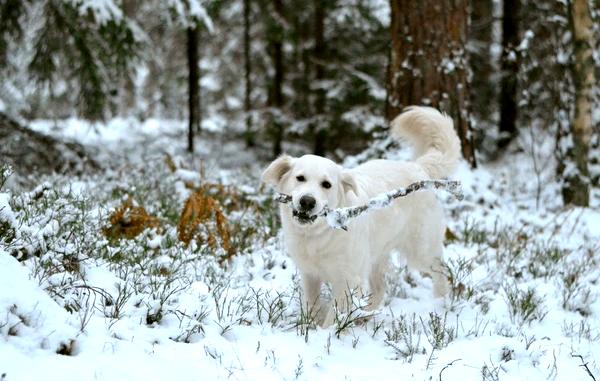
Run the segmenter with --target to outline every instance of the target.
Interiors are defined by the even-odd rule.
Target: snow
[[[68,344],[70,340],[75,338],[76,329],[71,325],[72,317],[33,282],[29,279],[29,275],[26,269],[4,251],[0,251],[0,267],[1,271],[0,282],[0,308],[3,312],[0,325],[0,333],[3,338],[3,343],[0,347],[0,353],[4,354],[7,349],[13,348],[26,353],[38,353],[46,350],[55,351],[63,344]],[[7,357],[0,354],[3,359]]]
[[[115,118],[104,124],[84,121],[76,118],[71,118],[61,121],[59,125],[51,121],[43,120],[33,121],[30,127],[39,132],[56,136],[60,136],[80,143],[86,145],[97,146],[103,144],[107,144],[117,148],[120,143],[126,142],[131,143],[137,139],[146,138],[157,138],[163,135],[186,131],[187,126],[185,122],[153,119],[147,119],[141,124],[136,120],[132,118]]]
[[[123,18],[123,14],[119,6],[112,0],[79,0],[75,1],[71,0],[71,3],[78,8],[79,14],[83,17],[87,16],[88,12],[92,12],[100,24],[104,24],[112,20],[119,21]]]
[[[208,15],[204,6],[205,1],[197,0],[169,0],[165,2],[168,7],[173,10],[179,19],[178,21],[187,26],[190,24],[192,19],[200,20],[207,28],[211,32],[215,29],[211,19]]]
[[[10,199],[10,194],[6,193],[0,193],[0,221],[5,221],[12,226],[16,224],[15,216],[13,212],[9,203]]]
[[[460,181],[466,198],[462,202],[443,192],[437,192],[447,209],[449,229],[458,238],[447,241],[445,255],[459,288],[445,299],[433,299],[431,279],[409,269],[395,256],[388,281],[388,294],[384,305],[369,319],[354,322],[338,333],[339,326],[320,328],[300,321],[299,278],[292,260],[286,256],[277,224],[267,225],[260,219],[277,208],[266,191],[259,188],[258,179],[264,164],[244,149],[241,142],[203,136],[197,158],[184,155],[186,123],[161,120],[114,119],[105,124],[92,124],[70,119],[63,122],[36,121],[34,129],[85,144],[107,168],[105,172],[74,179],[57,175],[38,179],[40,185],[28,192],[0,188],[0,220],[16,231],[15,238],[0,237],[0,373],[8,380],[162,380],[166,379],[253,380],[387,380],[406,379],[479,380],[483,378],[507,380],[591,380],[582,367],[582,358],[594,375],[600,375],[600,272],[596,255],[600,250],[600,197],[594,196],[591,208],[563,208],[560,199],[560,185],[552,180],[554,165],[545,165],[538,177],[526,149],[472,171],[464,162],[452,178]],[[172,218],[163,210],[179,213],[190,190],[185,183],[198,187],[208,183],[227,184],[255,203],[252,207],[228,213],[231,225],[263,232],[226,266],[219,266],[213,252],[195,240],[187,248],[177,242],[177,231],[171,224],[158,232],[150,228],[134,239],[110,242],[101,232],[110,214],[128,194],[161,220]],[[409,153],[384,140],[345,162],[351,167],[371,157],[407,158]],[[531,319],[521,313],[511,313],[509,298],[525,294],[530,289],[539,301]],[[169,153],[179,168],[173,173],[164,163],[164,153]],[[552,146],[540,141],[540,158],[552,156]],[[443,322],[437,336],[431,333],[436,321]],[[75,262],[79,271],[63,268]],[[27,254],[13,257],[25,247]],[[163,319],[148,320],[151,314]]]

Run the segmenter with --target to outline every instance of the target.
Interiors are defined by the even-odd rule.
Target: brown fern
[[[109,225],[103,229],[103,233],[108,237],[112,239],[124,238],[131,239],[137,236],[143,231],[148,228],[159,228],[159,222],[158,218],[149,215],[142,206],[134,206],[133,199],[129,198],[110,215],[109,220]]]
[[[235,254],[231,242],[230,232],[227,219],[222,209],[218,200],[207,194],[206,188],[202,187],[191,194],[185,204],[178,225],[178,237],[185,245],[189,245],[190,241],[195,238],[199,242],[204,242],[211,248],[217,248],[217,243],[228,254],[222,260],[228,259]],[[198,233],[205,230],[206,234],[204,238]]]

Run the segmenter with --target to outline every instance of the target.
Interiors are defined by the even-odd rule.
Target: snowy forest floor
[[[472,171],[464,164],[453,178],[462,181],[466,199],[459,202],[440,192],[440,198],[447,207],[448,231],[445,255],[452,292],[445,300],[433,298],[431,280],[407,269],[401,259],[394,260],[385,303],[370,319],[364,319],[358,305],[328,329],[318,328],[299,304],[299,280],[294,264],[283,251],[276,208],[268,191],[260,188],[258,179],[264,164],[240,143],[215,135],[209,140],[199,140],[199,152],[193,160],[184,153],[185,125],[176,122],[115,120],[95,127],[72,119],[56,130],[50,122],[34,122],[34,129],[84,144],[103,169],[76,178],[56,175],[26,179],[37,186],[23,191],[23,173],[0,177],[0,294],[0,377],[1,381],[34,380],[421,380],[591,380],[600,378],[600,193],[595,189],[591,208],[562,208],[559,185],[553,180],[552,145],[532,132],[515,144],[512,154]],[[185,247],[177,229],[186,199],[197,190],[217,201],[220,208],[206,197],[197,199],[201,233]],[[387,144],[383,142],[346,162],[347,166],[368,158]],[[407,150],[387,150],[386,157],[406,156]],[[527,137],[539,139],[534,146]]]

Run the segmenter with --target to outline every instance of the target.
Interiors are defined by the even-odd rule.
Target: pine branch
[[[366,211],[382,209],[390,205],[394,199],[406,196],[417,191],[442,189],[450,193],[459,200],[462,200],[464,197],[460,189],[460,182],[452,180],[423,180],[411,184],[407,187],[394,190],[381,194],[370,199],[367,203],[362,205],[335,209],[330,209],[326,205],[318,215],[320,217],[325,217],[329,226],[336,229],[347,230],[347,221],[358,216]],[[288,204],[292,202],[292,196],[284,194],[277,193],[274,200],[281,203]]]

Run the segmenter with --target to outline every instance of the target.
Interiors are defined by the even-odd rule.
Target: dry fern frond
[[[215,212],[216,225],[218,233],[221,239],[221,245],[224,250],[231,256],[232,248],[229,228],[227,220],[225,216],[219,208]]]
[[[103,229],[103,233],[108,237],[114,239],[123,238],[131,239],[137,236],[144,230],[148,228],[159,228],[159,222],[158,218],[149,215],[142,206],[134,206],[132,198],[128,198],[122,205],[118,207],[116,211],[112,213],[109,219],[109,225]]]
[[[212,198],[207,196],[201,191],[196,191],[191,194],[185,203],[178,225],[178,234],[179,240],[183,242],[187,245],[191,241],[198,226],[210,217],[215,206],[215,202]]]
[[[208,246],[212,248],[216,248],[218,243],[227,254],[224,259],[228,259],[235,254],[231,242],[231,237],[227,219],[221,208],[219,201],[207,194],[202,187],[191,194],[184,206],[178,226],[178,235],[181,242],[188,245],[192,238],[200,239],[199,228],[201,225],[206,232],[205,241]]]

